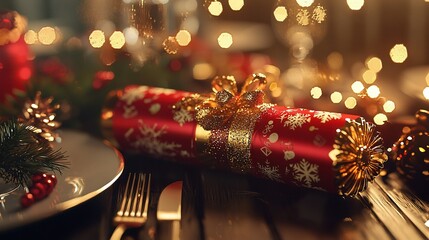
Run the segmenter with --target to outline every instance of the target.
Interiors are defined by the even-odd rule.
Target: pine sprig
[[[23,185],[30,180],[33,175],[39,172],[53,171],[61,173],[62,169],[67,167],[66,157],[60,149],[55,151],[48,141],[42,138],[38,134],[33,131],[32,127],[18,122],[17,120],[8,120],[6,121],[0,122],[0,176],[7,182],[12,182]]]

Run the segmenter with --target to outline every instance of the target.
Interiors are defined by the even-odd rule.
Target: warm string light
[[[347,4],[351,10],[360,10],[363,6],[365,2],[364,0],[347,0]]]
[[[244,4],[244,0],[228,0],[229,5],[232,10],[235,11],[239,11],[243,8]]]
[[[322,96],[322,92],[323,93],[321,88],[319,87],[313,87],[310,92],[311,95],[313,99],[318,99]]]
[[[177,41],[180,46],[187,46],[191,41],[191,34],[186,30],[179,30],[175,37]]]
[[[220,34],[218,38],[218,43],[221,48],[225,48],[225,49],[230,47],[233,43],[233,38],[231,34],[227,32],[224,32]]]
[[[275,17],[276,21],[280,22],[284,22],[288,16],[288,12],[285,6],[278,6],[274,9],[273,13],[274,17]]]
[[[344,97],[349,94],[347,91],[336,91],[332,92],[328,95],[331,102],[335,104],[343,102],[345,108],[351,110],[356,108],[359,105],[358,98],[363,99],[362,103],[366,113],[372,117],[374,122],[379,125],[384,124],[388,119],[387,114],[391,113],[395,110],[396,106],[394,101],[385,99],[385,97],[381,97],[381,91],[379,87],[375,82],[377,81],[377,75],[383,68],[383,63],[380,58],[373,56],[366,58],[364,63],[356,64],[357,68],[353,71],[363,79],[354,81],[350,86],[351,92],[357,96]],[[341,54],[337,52],[332,52],[326,57],[327,65],[332,72],[339,72],[343,67],[343,59]],[[322,92],[327,91],[318,86],[314,86],[310,91],[311,97],[316,100],[322,98]],[[320,72],[320,81],[327,82],[336,81],[342,78],[331,79],[329,76],[333,74]],[[427,89],[424,94],[428,100],[429,98],[429,72],[426,79],[428,84]]]
[[[223,11],[223,6],[221,2],[214,0],[216,1],[213,1],[209,4],[208,9],[209,13],[214,16],[220,16]]]
[[[391,60],[395,63],[402,63],[406,60],[408,56],[408,52],[406,46],[403,44],[397,44],[391,48],[390,53]]]
[[[44,26],[46,27],[43,27],[37,32],[31,29],[27,31],[24,35],[24,40],[27,44],[31,45],[35,44],[50,45],[54,44],[60,41],[61,39],[62,33],[60,29],[56,27]]]
[[[296,2],[297,2],[299,6],[304,7],[310,7],[314,2],[314,0],[296,0]]]

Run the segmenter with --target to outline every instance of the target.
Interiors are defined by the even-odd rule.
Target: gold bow
[[[265,74],[257,73],[248,77],[240,93],[238,91],[236,82],[233,76],[228,76],[216,77],[212,82],[212,87],[213,93],[206,95],[201,95],[195,94],[185,98],[176,107],[186,107],[187,111],[192,111],[194,108],[196,121],[206,130],[211,130],[227,128],[233,117],[239,109],[246,109],[250,111],[258,111],[257,106],[263,103],[264,99],[264,94],[263,90],[267,83]]]

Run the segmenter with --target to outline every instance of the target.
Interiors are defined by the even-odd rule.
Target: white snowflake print
[[[319,166],[318,165],[309,163],[307,160],[303,159],[298,163],[289,165],[292,167],[293,171],[293,175],[294,179],[298,181],[304,185],[305,186],[309,187],[313,187],[313,184],[320,181],[318,170]]]
[[[271,119],[265,126],[263,132],[264,135],[268,134],[272,129],[274,127],[273,122]]]
[[[260,149],[263,154],[267,157],[273,152],[266,146],[262,147]]]
[[[150,89],[150,91],[152,94],[158,95],[162,94],[166,95],[170,95],[176,93],[176,90],[172,89],[160,88],[154,88]]]
[[[124,109],[123,117],[126,118],[130,118],[134,117],[138,114],[137,109],[133,106],[126,105],[122,108]]]
[[[173,110],[174,114],[173,116],[173,120],[179,123],[180,126],[183,126],[184,123],[193,121],[194,120],[193,116],[190,112],[183,108],[180,108],[180,110]]]
[[[135,88],[125,91],[124,95],[120,97],[121,100],[126,102],[127,105],[131,105],[132,104],[137,100],[139,100],[145,97],[145,91],[149,88],[145,86],[141,86],[136,88]]]
[[[180,152],[180,156],[185,157],[190,157],[191,155],[188,151],[184,150],[181,150]]]
[[[273,107],[277,105],[270,103],[263,103],[259,105],[258,104],[258,108],[262,111],[260,112],[264,112],[268,110],[273,108]]]
[[[296,15],[296,21],[301,25],[306,26],[310,24],[310,14],[308,10],[306,9],[299,9],[297,14]]]
[[[182,146],[174,142],[169,142],[161,141],[159,138],[166,133],[166,126],[158,127],[156,123],[152,126],[146,125],[143,121],[139,121],[138,133],[139,133],[136,139],[130,140],[132,146],[138,149],[143,148],[149,153],[156,156],[176,156],[178,149]]]
[[[284,155],[284,160],[288,161],[289,160],[293,159],[295,156],[295,152],[290,150],[285,150],[283,151]]]
[[[313,9],[312,19],[318,23],[323,23],[321,22],[325,21],[327,15],[326,11],[323,7],[319,5]]]
[[[316,111],[314,115],[314,117],[320,119],[321,121],[321,123],[325,123],[333,119],[340,119],[342,115],[340,114],[342,113],[336,113],[321,111]]]
[[[279,172],[279,168],[275,166],[270,166],[268,160],[266,160],[265,164],[259,164],[258,162],[258,167],[261,173],[266,177],[272,180],[279,181],[281,181],[281,176]]]
[[[289,129],[294,130],[298,127],[302,127],[303,124],[311,121],[310,115],[308,114],[297,113],[292,115],[288,115],[287,112],[283,112],[279,119],[280,119],[281,123],[283,123],[284,127],[289,127]]]

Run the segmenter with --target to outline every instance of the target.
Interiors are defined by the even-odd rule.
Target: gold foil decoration
[[[366,121],[362,118],[355,119],[357,120],[348,121],[344,127],[337,130],[337,136],[335,140],[334,147],[336,155],[334,157],[334,167],[336,171],[336,179],[338,187],[338,191],[340,195],[353,196],[367,188],[368,182],[371,182],[375,177],[379,175],[384,166],[384,164],[387,160],[387,156],[384,150],[383,143],[380,133],[375,130],[375,125]]]
[[[213,95],[196,106],[195,105],[196,118],[197,122],[205,129],[208,130],[224,128],[228,126],[233,117],[240,108],[253,108],[263,103],[264,94],[262,90],[266,84],[266,77],[262,74],[252,74],[246,81],[241,92],[239,94],[234,77],[229,76],[217,77],[212,82]]]
[[[249,76],[240,92],[238,90],[235,79],[231,76],[216,77],[212,82],[212,87],[213,93],[208,95],[201,95],[195,94],[185,98],[174,106],[173,109],[182,108],[186,108],[187,111],[194,112],[196,120],[200,126],[197,127],[196,142],[199,149],[203,148],[204,152],[222,162],[224,155],[218,152],[226,151],[226,157],[231,168],[243,172],[249,169],[251,165],[250,152],[250,148],[251,138],[255,123],[259,116],[261,111],[259,107],[264,102],[264,94],[263,90],[266,84],[266,76],[260,73]],[[204,135],[209,133],[209,136]],[[206,133],[201,135],[200,133]]]
[[[54,120],[56,116],[55,111],[61,108],[59,104],[52,105],[53,97],[42,99],[40,90],[36,94],[34,99],[27,100],[24,104],[22,115],[19,120],[24,122],[33,127],[32,130],[37,133],[43,138],[51,142],[57,139],[59,136],[55,131],[60,127],[60,123]]]
[[[227,147],[227,158],[228,158],[230,167],[241,172],[245,172],[251,168],[251,155],[250,151],[251,143],[252,136],[255,124],[260,115],[259,109],[247,108],[242,108],[238,110],[238,111],[233,120],[229,129]]]

